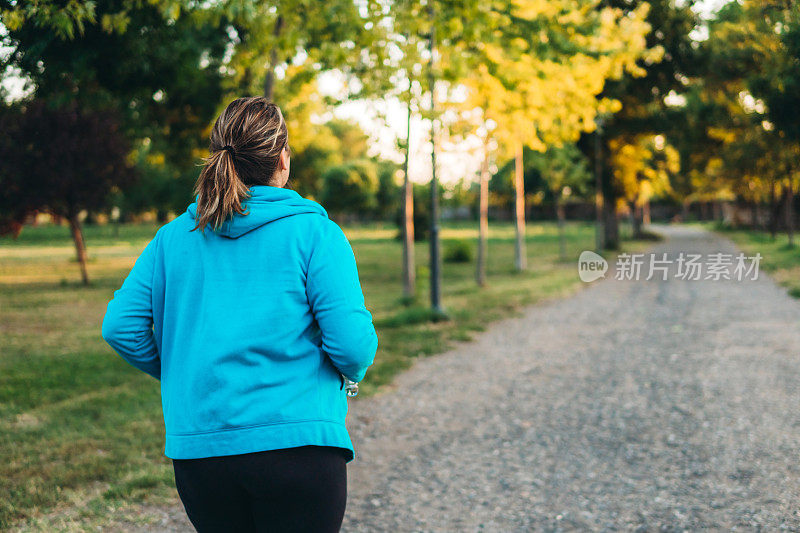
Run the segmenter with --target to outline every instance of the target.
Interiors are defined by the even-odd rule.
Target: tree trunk
[[[627,201],[628,211],[628,222],[631,228],[630,238],[633,239],[635,238],[635,232],[634,227],[635,223],[633,202]]]
[[[619,228],[616,207],[616,201],[612,198],[604,197],[603,207],[604,215],[604,239],[605,249],[610,250],[617,250],[619,247]]]
[[[616,205],[617,199],[612,176],[609,170],[603,165],[599,165],[603,172],[602,203],[603,207],[604,249],[609,250],[619,250],[619,223]]]
[[[772,240],[776,239],[777,230],[778,226],[778,210],[775,186],[776,185],[773,180],[770,184],[770,232]]]
[[[478,285],[482,287],[486,285],[486,272],[487,250],[488,228],[489,165],[488,138],[484,141],[484,157],[481,168],[480,177],[479,208],[479,228],[478,249],[476,271],[476,281]]]
[[[604,193],[602,155],[602,149],[601,130],[599,126],[594,136],[595,144],[595,236],[595,250],[598,254],[605,248],[605,231],[603,222],[604,212]]]
[[[523,165],[523,145],[521,140],[517,141],[515,164],[515,208],[516,230],[515,263],[517,271],[523,271],[527,268],[525,241],[525,199]]]
[[[431,117],[430,121],[431,135],[431,169],[432,173],[430,195],[431,195],[429,256],[430,268],[430,287],[431,307],[437,319],[446,315],[441,302],[442,284],[439,231],[439,208],[438,185],[436,174],[436,134],[435,77],[433,64],[435,56],[434,51],[436,44],[434,4],[429,1],[427,10],[431,28],[429,39],[429,46],[430,60],[428,64],[428,78],[429,84]]]
[[[761,217],[761,206],[759,200],[754,200],[752,207],[752,221],[751,228],[755,230],[762,230]]]
[[[646,200],[642,207],[642,226],[648,226],[651,224],[650,201]]]
[[[413,185],[410,181],[409,176],[410,140],[411,126],[411,106],[409,101],[408,108],[407,131],[407,137],[405,149],[404,176],[404,210],[403,233],[404,242],[403,247],[403,277],[404,297],[409,300],[415,296],[415,265],[413,205]]]
[[[642,236],[642,208],[639,206],[637,206],[635,201],[630,201],[629,204],[630,216],[632,232],[632,239],[640,239]]]
[[[794,247],[794,205],[793,188],[791,183],[787,183],[784,187],[785,215],[785,222],[787,231],[788,243],[790,247]]]
[[[84,285],[89,285],[89,280],[87,266],[87,253],[82,228],[77,213],[69,215],[67,218],[70,226],[72,236],[76,250],[76,255],[81,271],[82,281]]]
[[[275,70],[277,62],[277,45],[276,42],[270,52],[270,63],[264,81],[264,96],[269,100],[273,102],[275,78]],[[284,20],[282,15],[278,15],[273,28],[273,36],[277,39],[283,29]]]
[[[559,247],[559,254],[560,260],[565,261],[567,257],[566,248],[565,223],[566,216],[565,215],[565,208],[559,193],[559,196],[556,201],[556,208],[558,225]]]

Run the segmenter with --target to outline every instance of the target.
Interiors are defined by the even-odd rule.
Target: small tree
[[[65,218],[69,223],[84,284],[88,284],[87,255],[79,214],[83,210],[99,210],[105,207],[109,194],[115,186],[124,186],[134,178],[135,174],[127,157],[130,151],[127,141],[120,131],[119,120],[115,113],[108,111],[84,111],[73,105],[59,109],[50,108],[44,101],[36,100],[0,114],[0,130],[5,133],[0,139],[0,187],[3,191],[0,203],[5,223],[0,225],[0,231],[7,233],[35,211],[44,211]],[[7,211],[9,206],[16,206],[13,210]]]
[[[370,213],[377,205],[377,195],[379,188],[378,174],[375,163],[369,160],[358,160],[330,168],[323,176],[322,202],[331,213],[352,215]]]

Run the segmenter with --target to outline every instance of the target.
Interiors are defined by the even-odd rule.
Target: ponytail
[[[244,97],[232,101],[214,123],[211,134],[210,156],[206,160],[195,186],[193,194],[197,197],[196,224],[192,231],[198,229],[202,231],[208,223],[214,230],[220,228],[227,218],[237,214],[246,215],[242,207],[242,202],[249,197],[249,185],[270,185],[283,149],[288,147],[288,132],[284,118],[279,108],[264,97]]]
[[[244,199],[249,196],[249,191],[239,178],[234,163],[234,154],[232,150],[223,149],[212,153],[206,160],[205,165],[197,181],[194,192],[197,199],[196,224],[192,231],[198,229],[202,230],[209,223],[214,231],[223,225],[225,220],[234,213],[245,214],[241,204]]]

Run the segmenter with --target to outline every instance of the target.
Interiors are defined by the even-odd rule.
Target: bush
[[[329,168],[322,176],[323,183],[321,197],[321,202],[329,212],[356,215],[363,215],[369,213],[377,206],[378,178],[375,162],[367,160],[356,160],[337,166]]]
[[[466,263],[471,261],[473,256],[473,250],[472,245],[469,241],[462,239],[451,241],[446,243],[443,257],[445,262],[452,263]]]

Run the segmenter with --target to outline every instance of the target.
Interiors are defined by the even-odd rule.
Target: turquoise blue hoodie
[[[371,314],[366,308],[352,248],[339,226],[330,219],[322,206],[288,189],[256,184],[243,204],[246,215],[234,214],[218,230],[190,231],[195,225],[196,201],[182,214],[158,230],[108,304],[102,327],[102,337],[130,364],[160,380],[166,435],[165,455],[173,460],[230,455],[313,444],[345,448],[351,462],[355,454],[345,423],[348,406],[343,376],[360,382],[374,359],[378,343]]]

